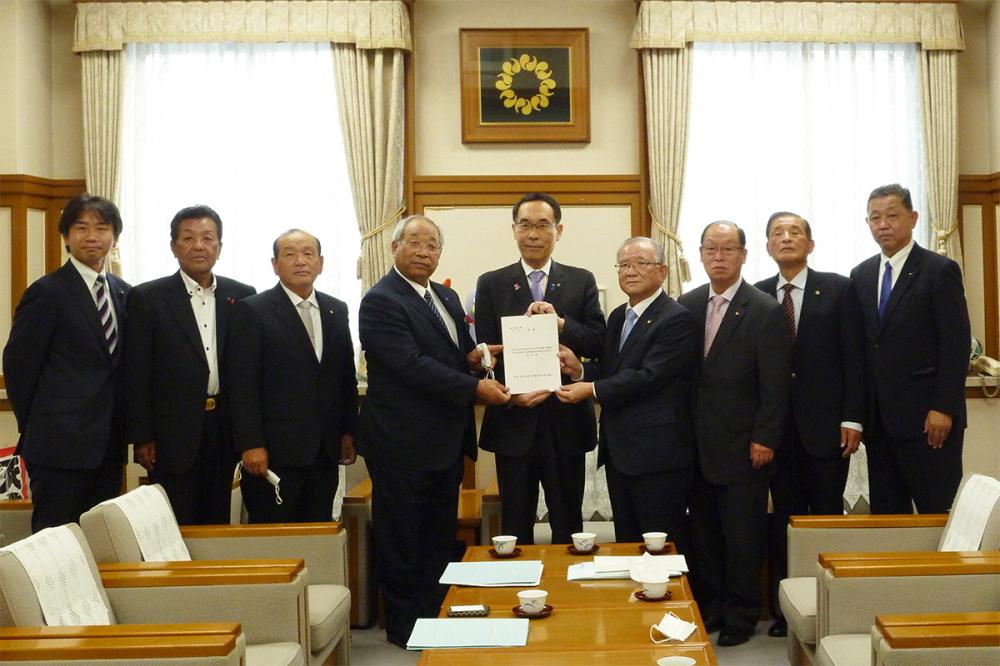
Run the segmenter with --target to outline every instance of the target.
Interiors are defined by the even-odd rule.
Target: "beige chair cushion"
[[[24,567],[15,555],[8,551],[0,551],[0,626],[45,626],[46,622],[33,585]],[[78,525],[70,523],[66,526],[79,542],[92,574],[97,583],[97,588],[108,609],[110,624],[117,623],[114,611],[102,585],[99,573],[90,549]]]
[[[848,634],[846,635],[833,635],[825,637],[819,643],[816,655],[816,662],[818,666],[856,666],[867,665],[871,663],[871,655],[872,643],[870,634]]]
[[[307,590],[310,630],[310,647],[312,652],[318,652],[334,641],[339,641],[343,636],[348,626],[351,597],[349,589],[345,586],[328,584],[308,585]]]
[[[816,620],[817,609],[816,586],[816,578],[806,577],[788,578],[781,581],[779,585],[779,603],[789,627],[800,641],[810,644],[815,644],[817,635]]]
[[[246,666],[305,666],[306,662],[300,646],[296,643],[287,642],[283,643],[275,643],[247,646],[246,653]]]
[[[124,512],[117,505],[107,504],[93,507],[81,516],[80,525],[93,553],[95,560],[100,563],[141,562],[143,558],[136,536]],[[162,488],[154,486],[162,492]]]

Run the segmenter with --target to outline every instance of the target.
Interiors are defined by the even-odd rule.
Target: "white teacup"
[[[643,592],[646,598],[651,599],[658,599],[664,597],[667,592],[670,577],[664,576],[662,577],[655,577],[644,579],[641,583],[643,587]]]
[[[546,603],[548,591],[531,589],[522,591],[517,594],[522,612],[528,615],[536,615],[542,612]]]
[[[508,555],[513,553],[516,546],[517,537],[509,535],[499,535],[492,538],[493,547],[497,554],[502,555]]]
[[[647,532],[642,534],[646,550],[650,552],[657,552],[663,550],[666,543],[667,533],[663,532]]]
[[[571,535],[575,549],[581,552],[587,552],[593,549],[595,544],[597,535],[595,533],[587,532],[578,532]]]

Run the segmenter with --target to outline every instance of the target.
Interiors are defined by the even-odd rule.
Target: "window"
[[[125,221],[121,252],[124,277],[134,284],[175,272],[178,265],[169,250],[169,221],[178,210],[191,204],[210,204],[223,219],[223,250],[215,271],[265,290],[278,283],[270,264],[272,240],[285,230],[296,226],[316,235],[321,241],[326,266],[315,287],[348,302],[354,339],[357,344],[356,317],[360,294],[357,266],[359,239],[337,109],[332,49],[328,43],[218,44],[129,44],[126,49],[123,118],[122,214]]]
[[[799,213],[811,222],[816,248],[810,258],[811,267],[848,274],[853,266],[878,251],[864,221],[867,196],[877,186],[898,181],[912,191],[915,208],[924,215],[923,156],[917,54],[915,45],[876,44],[750,43],[727,44],[701,43],[694,45],[689,130],[684,187],[679,228],[692,269],[693,286],[706,281],[698,259],[699,236],[707,223],[722,219],[732,220],[746,230],[749,253],[743,275],[752,282],[774,274],[777,269],[766,253],[765,225],[770,214],[781,209]],[[928,224],[922,215],[914,235],[918,243],[927,246]]]

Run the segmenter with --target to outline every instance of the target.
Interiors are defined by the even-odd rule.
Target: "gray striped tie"
[[[105,275],[98,274],[95,284],[95,296],[99,317],[106,341],[108,347],[109,353],[113,354],[116,348],[118,335],[112,314],[111,307],[107,292]]]

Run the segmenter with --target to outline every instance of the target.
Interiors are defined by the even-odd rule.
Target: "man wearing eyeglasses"
[[[627,240],[616,253],[619,286],[628,297],[628,304],[619,306],[610,315],[600,360],[582,365],[574,353],[565,348],[560,351],[561,371],[574,382],[563,386],[555,393],[560,401],[574,404],[593,397],[601,402],[599,464],[605,466],[617,542],[640,542],[645,531],[666,531],[681,553],[690,554],[687,537],[686,513],[693,476],[694,453],[693,428],[689,396],[694,379],[698,333],[693,315],[661,289],[667,273],[663,248],[649,238],[637,237]]]
[[[752,635],[762,608],[759,577],[766,537],[768,483],[774,451],[780,446],[788,400],[789,346],[783,310],[776,300],[744,281],[740,275],[747,256],[745,232],[730,221],[709,223],[701,235],[701,260],[710,282],[683,295],[679,301],[692,312],[702,334],[701,363],[696,387],[695,432],[700,470],[691,500],[691,525],[696,567],[695,590],[708,632],[721,629],[717,644],[723,647],[744,644]]]
[[[787,576],[787,526],[790,515],[825,515],[841,513],[850,457],[860,445],[864,409],[864,386],[860,314],[848,278],[834,273],[814,271],[806,263],[815,246],[809,222],[793,212],[775,212],[766,224],[767,252],[777,265],[779,273],[755,285],[782,305],[792,349],[790,399],[781,448],[776,452],[770,487],[773,504],[769,540],[769,562],[771,570],[771,611],[775,621],[768,634],[777,637],[787,635],[787,626],[778,603],[778,583]]]
[[[508,406],[487,407],[480,435],[480,447],[495,453],[501,504],[502,530],[529,544],[533,543],[539,482],[544,489],[553,543],[569,543],[571,533],[581,531],[585,455],[596,446],[596,424],[591,397],[572,405],[559,402],[550,391],[540,391],[513,396]],[[524,195],[512,208],[512,231],[521,256],[517,263],[483,274],[477,282],[475,319],[478,340],[491,344],[501,344],[501,317],[551,313],[558,314],[559,341],[579,356],[593,358],[600,354],[606,325],[599,303],[596,281],[591,271],[558,263],[551,258],[563,230],[560,204],[548,194],[534,192]],[[497,376],[503,382],[502,361]]]
[[[372,515],[378,577],[384,599],[387,640],[404,648],[417,618],[437,616],[445,589],[437,583],[452,555],[455,540],[459,488],[463,477],[464,457],[476,458],[474,403],[503,404],[509,400],[508,390],[493,379],[482,379],[471,373],[482,371],[482,353],[474,347],[459,297],[452,289],[430,280],[440,260],[444,239],[439,226],[427,217],[416,215],[400,221],[393,232],[393,268],[363,296],[359,313],[359,335],[367,360],[368,388],[359,423],[359,452],[364,456],[372,481]]]

